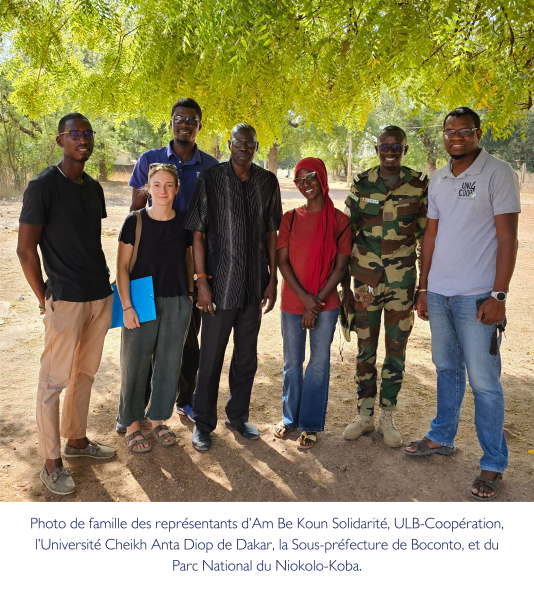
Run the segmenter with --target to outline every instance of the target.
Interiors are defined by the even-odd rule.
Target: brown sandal
[[[146,453],[151,451],[152,449],[148,441],[140,430],[137,430],[132,433],[125,436],[124,440],[128,448],[131,453]],[[148,443],[148,447],[135,448],[135,446],[140,445],[145,443]],[[134,439],[137,437],[141,437],[143,439]]]
[[[150,433],[159,445],[166,447],[174,445],[177,441],[176,437],[176,433],[171,430],[169,426],[162,424],[152,429]],[[159,432],[165,429],[165,433],[159,436]]]
[[[274,431],[274,436],[278,438],[284,438],[290,433],[291,429],[286,426],[283,421],[281,421],[275,426]]]
[[[478,494],[474,494],[471,490],[470,494],[473,499],[480,501],[493,501],[498,497],[503,476],[502,473],[497,473],[494,479],[490,480],[477,476],[472,485],[471,489],[478,483],[482,483],[491,489],[495,493],[491,496],[481,496]],[[481,487],[480,485],[478,489]]]

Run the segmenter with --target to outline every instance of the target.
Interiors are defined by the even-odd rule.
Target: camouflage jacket
[[[352,230],[353,249],[349,268],[351,276],[369,286],[376,287],[384,271],[392,288],[408,287],[416,282],[416,246],[422,238],[427,224],[428,189],[428,177],[405,166],[401,166],[400,179],[392,190],[388,190],[379,176],[379,166],[354,176],[349,195],[346,200],[346,213],[349,217]]]

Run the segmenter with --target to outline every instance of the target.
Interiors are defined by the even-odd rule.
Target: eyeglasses
[[[193,117],[190,116],[186,117],[178,115],[176,115],[171,118],[171,122],[172,122],[179,125],[185,122],[187,125],[191,126],[195,126],[201,122],[200,119]]]
[[[394,152],[395,154],[399,154],[403,152],[406,145],[400,144],[381,144],[377,146],[380,152],[385,153],[389,152],[390,150]]]
[[[258,144],[258,142],[254,141],[244,141],[233,139],[231,139],[230,142],[233,147],[240,149],[244,148],[246,145],[246,148],[251,149],[257,148]]]
[[[87,140],[93,140],[96,132],[92,130],[83,131],[75,130],[70,130],[72,131],[63,132],[58,135],[68,135],[74,140],[79,140],[83,137]]]
[[[317,178],[317,174],[315,172],[311,172],[303,178],[296,178],[293,180],[296,186],[300,187],[306,183],[309,183],[313,181]]]
[[[454,129],[448,129],[443,131],[443,135],[448,138],[453,138],[457,132],[461,137],[467,138],[466,137],[471,137],[472,133],[472,132],[477,131],[478,128],[474,127],[476,128],[464,128],[456,130]]]
[[[153,163],[149,165],[149,170],[157,169],[164,170],[173,171],[177,174],[177,169],[175,165],[166,163]]]

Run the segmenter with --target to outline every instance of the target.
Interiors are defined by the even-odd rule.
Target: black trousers
[[[234,337],[234,349],[230,367],[229,380],[230,393],[226,406],[226,413],[231,422],[244,423],[248,421],[250,400],[254,378],[257,368],[257,344],[262,315],[260,303],[239,308],[225,310],[217,309],[214,317],[207,313],[202,313],[202,324],[199,369],[193,411],[196,426],[200,431],[212,432],[217,427],[217,403],[220,379],[225,353],[232,330]]]
[[[192,310],[190,323],[183,350],[179,382],[178,392],[176,404],[179,408],[188,405],[192,401],[196,386],[197,373],[199,368],[200,349],[198,339],[201,321],[201,312],[196,306],[196,301]],[[149,404],[151,395],[152,365],[149,371],[145,392],[145,407]]]

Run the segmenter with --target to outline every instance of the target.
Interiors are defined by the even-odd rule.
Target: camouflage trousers
[[[377,389],[377,377],[376,358],[382,314],[384,311],[385,339],[386,354],[381,373],[380,408],[387,411],[396,410],[397,397],[402,385],[405,363],[407,342],[413,327],[414,315],[412,310],[415,284],[405,288],[391,288],[384,273],[379,283],[373,290],[374,301],[365,308],[359,300],[356,293],[354,328],[357,332],[358,340],[358,352],[355,379],[358,385],[358,407],[361,414],[367,416],[373,415]],[[354,280],[355,290],[363,286],[361,282]]]

